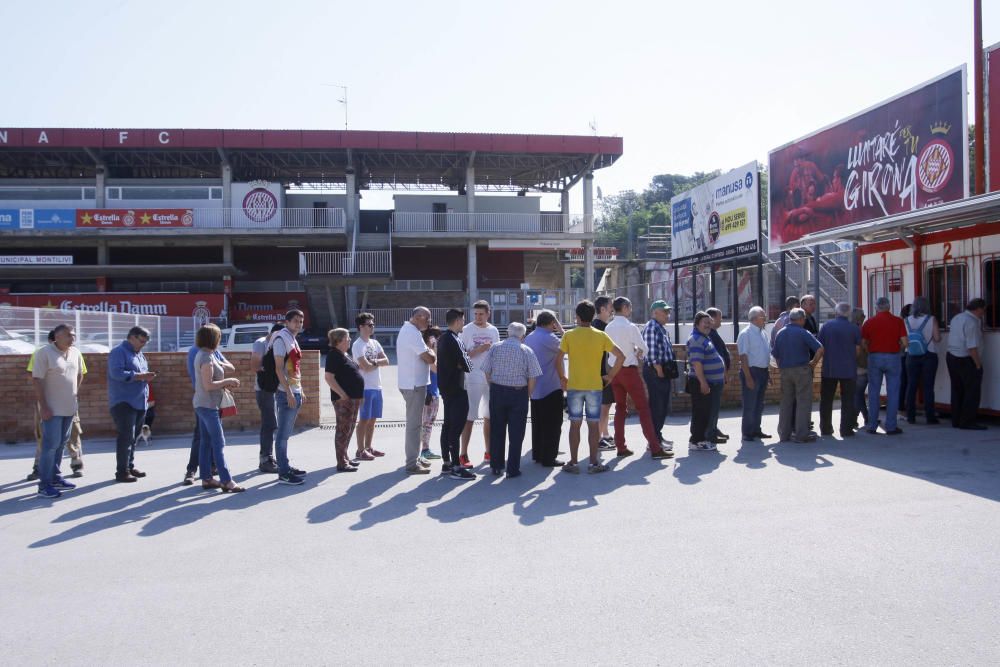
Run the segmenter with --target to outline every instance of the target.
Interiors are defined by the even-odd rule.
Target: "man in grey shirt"
[[[951,387],[951,418],[953,427],[968,430],[984,430],[988,427],[975,422],[980,400],[983,366],[980,351],[982,347],[982,319],[985,313],[986,303],[984,299],[976,298],[968,303],[964,312],[958,314],[950,321],[946,359]]]

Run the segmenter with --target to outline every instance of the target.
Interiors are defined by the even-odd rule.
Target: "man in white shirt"
[[[429,365],[436,362],[436,354],[426,346],[421,332],[429,326],[431,318],[430,309],[419,305],[412,312],[411,319],[402,325],[396,343],[398,370],[397,376],[399,389],[404,399],[406,414],[405,441],[406,474],[428,474],[431,464],[420,457],[420,435],[423,419],[423,411],[427,388],[430,382],[430,374]]]
[[[768,438],[773,437],[761,431],[761,424],[765,393],[769,379],[770,349],[770,340],[765,330],[766,318],[765,310],[758,306],[754,306],[749,311],[748,316],[750,323],[738,334],[737,345],[741,364],[740,373],[742,392],[743,413],[742,420],[742,436],[744,441],[753,441],[758,438]]]
[[[981,355],[983,338],[982,333],[982,319],[985,314],[986,303],[984,299],[976,298],[968,303],[964,312],[958,314],[950,321],[946,360],[951,386],[951,417],[953,427],[968,430],[985,430],[987,426],[976,423],[980,400],[983,366]]]
[[[466,387],[469,399],[469,411],[466,424],[462,434],[460,464],[465,468],[472,468],[468,455],[468,449],[474,421],[481,417],[483,421],[483,433],[486,453],[484,457],[485,463],[490,461],[489,385],[481,367],[484,360],[484,353],[488,352],[492,346],[500,341],[499,331],[489,321],[491,311],[489,303],[483,299],[473,304],[474,321],[465,325],[460,338],[472,363],[472,371],[466,378]]]
[[[630,300],[624,297],[617,297],[612,303],[614,318],[606,325],[605,332],[625,354],[625,360],[621,369],[612,380],[611,385],[615,400],[614,433],[615,448],[619,452],[627,451],[625,440],[625,423],[627,415],[627,398],[631,397],[638,413],[643,434],[647,441],[647,447],[653,458],[669,458],[673,456],[673,452],[663,448],[653,425],[649,402],[638,367],[649,350],[637,326],[631,322],[632,308]]]
[[[366,312],[358,315],[356,320],[359,336],[352,345],[352,355],[360,367],[364,381],[364,397],[357,426],[357,458],[370,461],[376,457],[385,456],[383,452],[373,449],[372,444],[375,424],[378,418],[382,418],[383,399],[379,366],[389,366],[389,360],[380,343],[373,336],[375,329],[374,315]]]

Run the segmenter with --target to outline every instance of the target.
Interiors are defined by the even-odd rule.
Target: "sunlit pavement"
[[[0,447],[0,563],[5,579],[0,601],[5,664],[440,664],[995,664],[1000,658],[996,621],[1000,614],[1000,427],[974,432],[902,423],[904,436],[868,435],[803,444],[739,443],[739,415],[728,411],[721,427],[734,438],[717,453],[686,452],[686,416],[672,418],[666,434],[678,443],[676,459],[660,462],[643,455],[638,423],[627,428],[636,457],[614,460],[609,473],[571,475],[536,466],[527,447],[520,478],[485,476],[465,483],[437,475],[407,477],[402,470],[402,428],[379,428],[376,444],[390,454],[352,474],[334,472],[333,430],[313,430],[294,436],[290,447],[293,464],[310,471],[303,487],[278,486],[275,476],[256,473],[256,440],[247,434],[231,434],[226,457],[246,493],[231,496],[180,485],[187,457],[185,439],[158,437],[137,455],[136,465],[149,475],[135,484],[114,484],[112,443],[87,441],[86,469],[77,489],[54,501],[34,497],[35,484],[23,482],[34,449],[27,445]],[[474,461],[482,460],[482,435],[477,431],[472,447]],[[777,433],[773,407],[765,419],[765,432]]]

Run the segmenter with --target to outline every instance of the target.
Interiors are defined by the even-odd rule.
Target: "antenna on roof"
[[[598,132],[598,128],[596,118],[595,116],[588,124],[591,131],[594,136],[597,136]]]

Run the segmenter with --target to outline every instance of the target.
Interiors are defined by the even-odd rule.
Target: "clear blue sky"
[[[653,174],[731,168],[754,159],[765,160],[768,150],[972,60],[972,0],[878,0],[717,2],[476,2],[170,1],[3,2],[0,15],[5,34],[0,50],[6,73],[0,78],[3,126],[342,128],[345,114],[335,84],[348,86],[351,129],[589,134],[592,120],[601,134],[624,136],[626,154],[615,167],[599,172],[596,182],[606,194],[645,187]],[[1000,42],[1000,7],[987,1],[984,8],[984,44]]]

